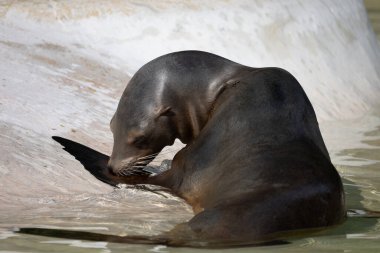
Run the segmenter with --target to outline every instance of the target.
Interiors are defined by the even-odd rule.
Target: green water
[[[77,196],[67,199],[63,198],[39,200],[35,209],[20,209],[19,213],[2,211],[0,219],[0,252],[195,252],[329,252],[379,252],[380,244],[380,209],[380,120],[379,113],[372,113],[359,119],[349,121],[331,122],[320,124],[327,145],[333,161],[343,179],[346,193],[346,198],[349,217],[343,225],[313,237],[303,237],[291,240],[285,245],[212,250],[181,248],[168,248],[160,245],[154,246],[121,244],[102,242],[92,242],[16,234],[12,232],[15,227],[31,226],[82,230],[122,235],[131,234],[155,234],[169,229],[176,224],[189,219],[192,215],[190,209],[180,200],[167,195],[160,195],[128,189],[119,189],[110,194],[92,196],[88,195]]]
[[[377,36],[380,41],[380,1],[378,0],[364,0],[365,5],[367,10],[369,19],[372,25],[374,31],[377,35]]]

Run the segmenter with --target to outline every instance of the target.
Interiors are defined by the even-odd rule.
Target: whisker
[[[177,152],[179,151],[176,149],[174,150],[167,150],[156,153],[155,153],[145,156],[139,158],[136,160],[144,159],[150,157],[148,158],[155,156],[166,154]]]
[[[155,153],[154,153],[141,157],[142,158],[156,155],[160,153],[161,152],[157,152]]]
[[[140,158],[136,160],[136,162],[140,162],[145,161],[151,159],[153,159],[157,156],[151,156],[153,157]]]
[[[156,157],[154,156],[145,158],[139,159],[137,159],[136,162],[143,162],[148,160],[152,160]]]
[[[132,175],[150,175],[151,173],[147,171],[145,171],[141,169],[132,169],[131,172]]]
[[[164,153],[159,153],[158,155],[142,157],[138,159],[137,160],[137,161],[141,161],[148,160],[153,158],[157,158],[163,155],[168,155],[166,154],[175,153],[173,152],[162,152]]]
[[[147,165],[146,161],[140,161],[135,163],[133,164],[135,165]]]
[[[143,158],[152,157],[157,155],[160,153],[155,153],[141,157],[139,157],[139,159]]]
[[[167,158],[168,157],[162,157],[157,159],[156,159],[152,161],[153,163],[158,162],[162,162],[166,160],[172,160]]]

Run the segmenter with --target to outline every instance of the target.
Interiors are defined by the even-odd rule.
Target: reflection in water
[[[367,148],[356,149],[354,148],[345,149],[338,153],[339,156],[346,157],[346,161],[356,165],[345,165],[341,168],[344,172],[345,179],[353,182],[353,184],[348,184],[346,188],[347,190],[348,208],[363,208],[366,210],[374,212],[380,212],[380,194],[379,190],[380,182],[380,176],[379,172],[380,166],[380,127],[377,127],[375,130],[369,131],[364,134],[365,137],[371,137],[373,138],[363,140],[362,143],[367,144]],[[360,188],[360,194],[356,193]],[[360,203],[355,203],[354,201],[358,201]],[[360,164],[359,166],[355,164]]]

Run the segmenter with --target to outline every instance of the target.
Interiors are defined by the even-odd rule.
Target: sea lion
[[[295,231],[321,229],[342,223],[346,217],[344,193],[341,180],[331,161],[320,132],[312,105],[297,80],[288,72],[279,68],[256,68],[248,67],[210,53],[198,51],[182,51],[162,56],[144,65],[132,78],[125,90],[110,124],[114,139],[112,154],[106,167],[107,157],[101,157],[101,173],[108,183],[154,184],[168,188],[175,194],[183,198],[193,207],[195,215],[190,221],[176,226],[173,230],[160,236],[121,237],[117,240],[130,243],[156,243],[179,246],[231,246],[256,244],[280,238]],[[174,156],[170,169],[153,177],[143,173],[145,167],[164,147],[173,143],[177,138],[187,145]]]

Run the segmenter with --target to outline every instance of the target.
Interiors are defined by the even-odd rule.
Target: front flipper
[[[112,186],[116,186],[121,183],[124,184],[144,184],[149,183],[149,176],[153,173],[143,169],[129,173],[128,176],[120,176],[112,174],[107,168],[107,164],[109,160],[109,156],[106,155],[76,142],[57,136],[53,136],[52,138],[63,146],[65,151],[66,151],[75,157],[84,167],[88,171],[99,180]]]

